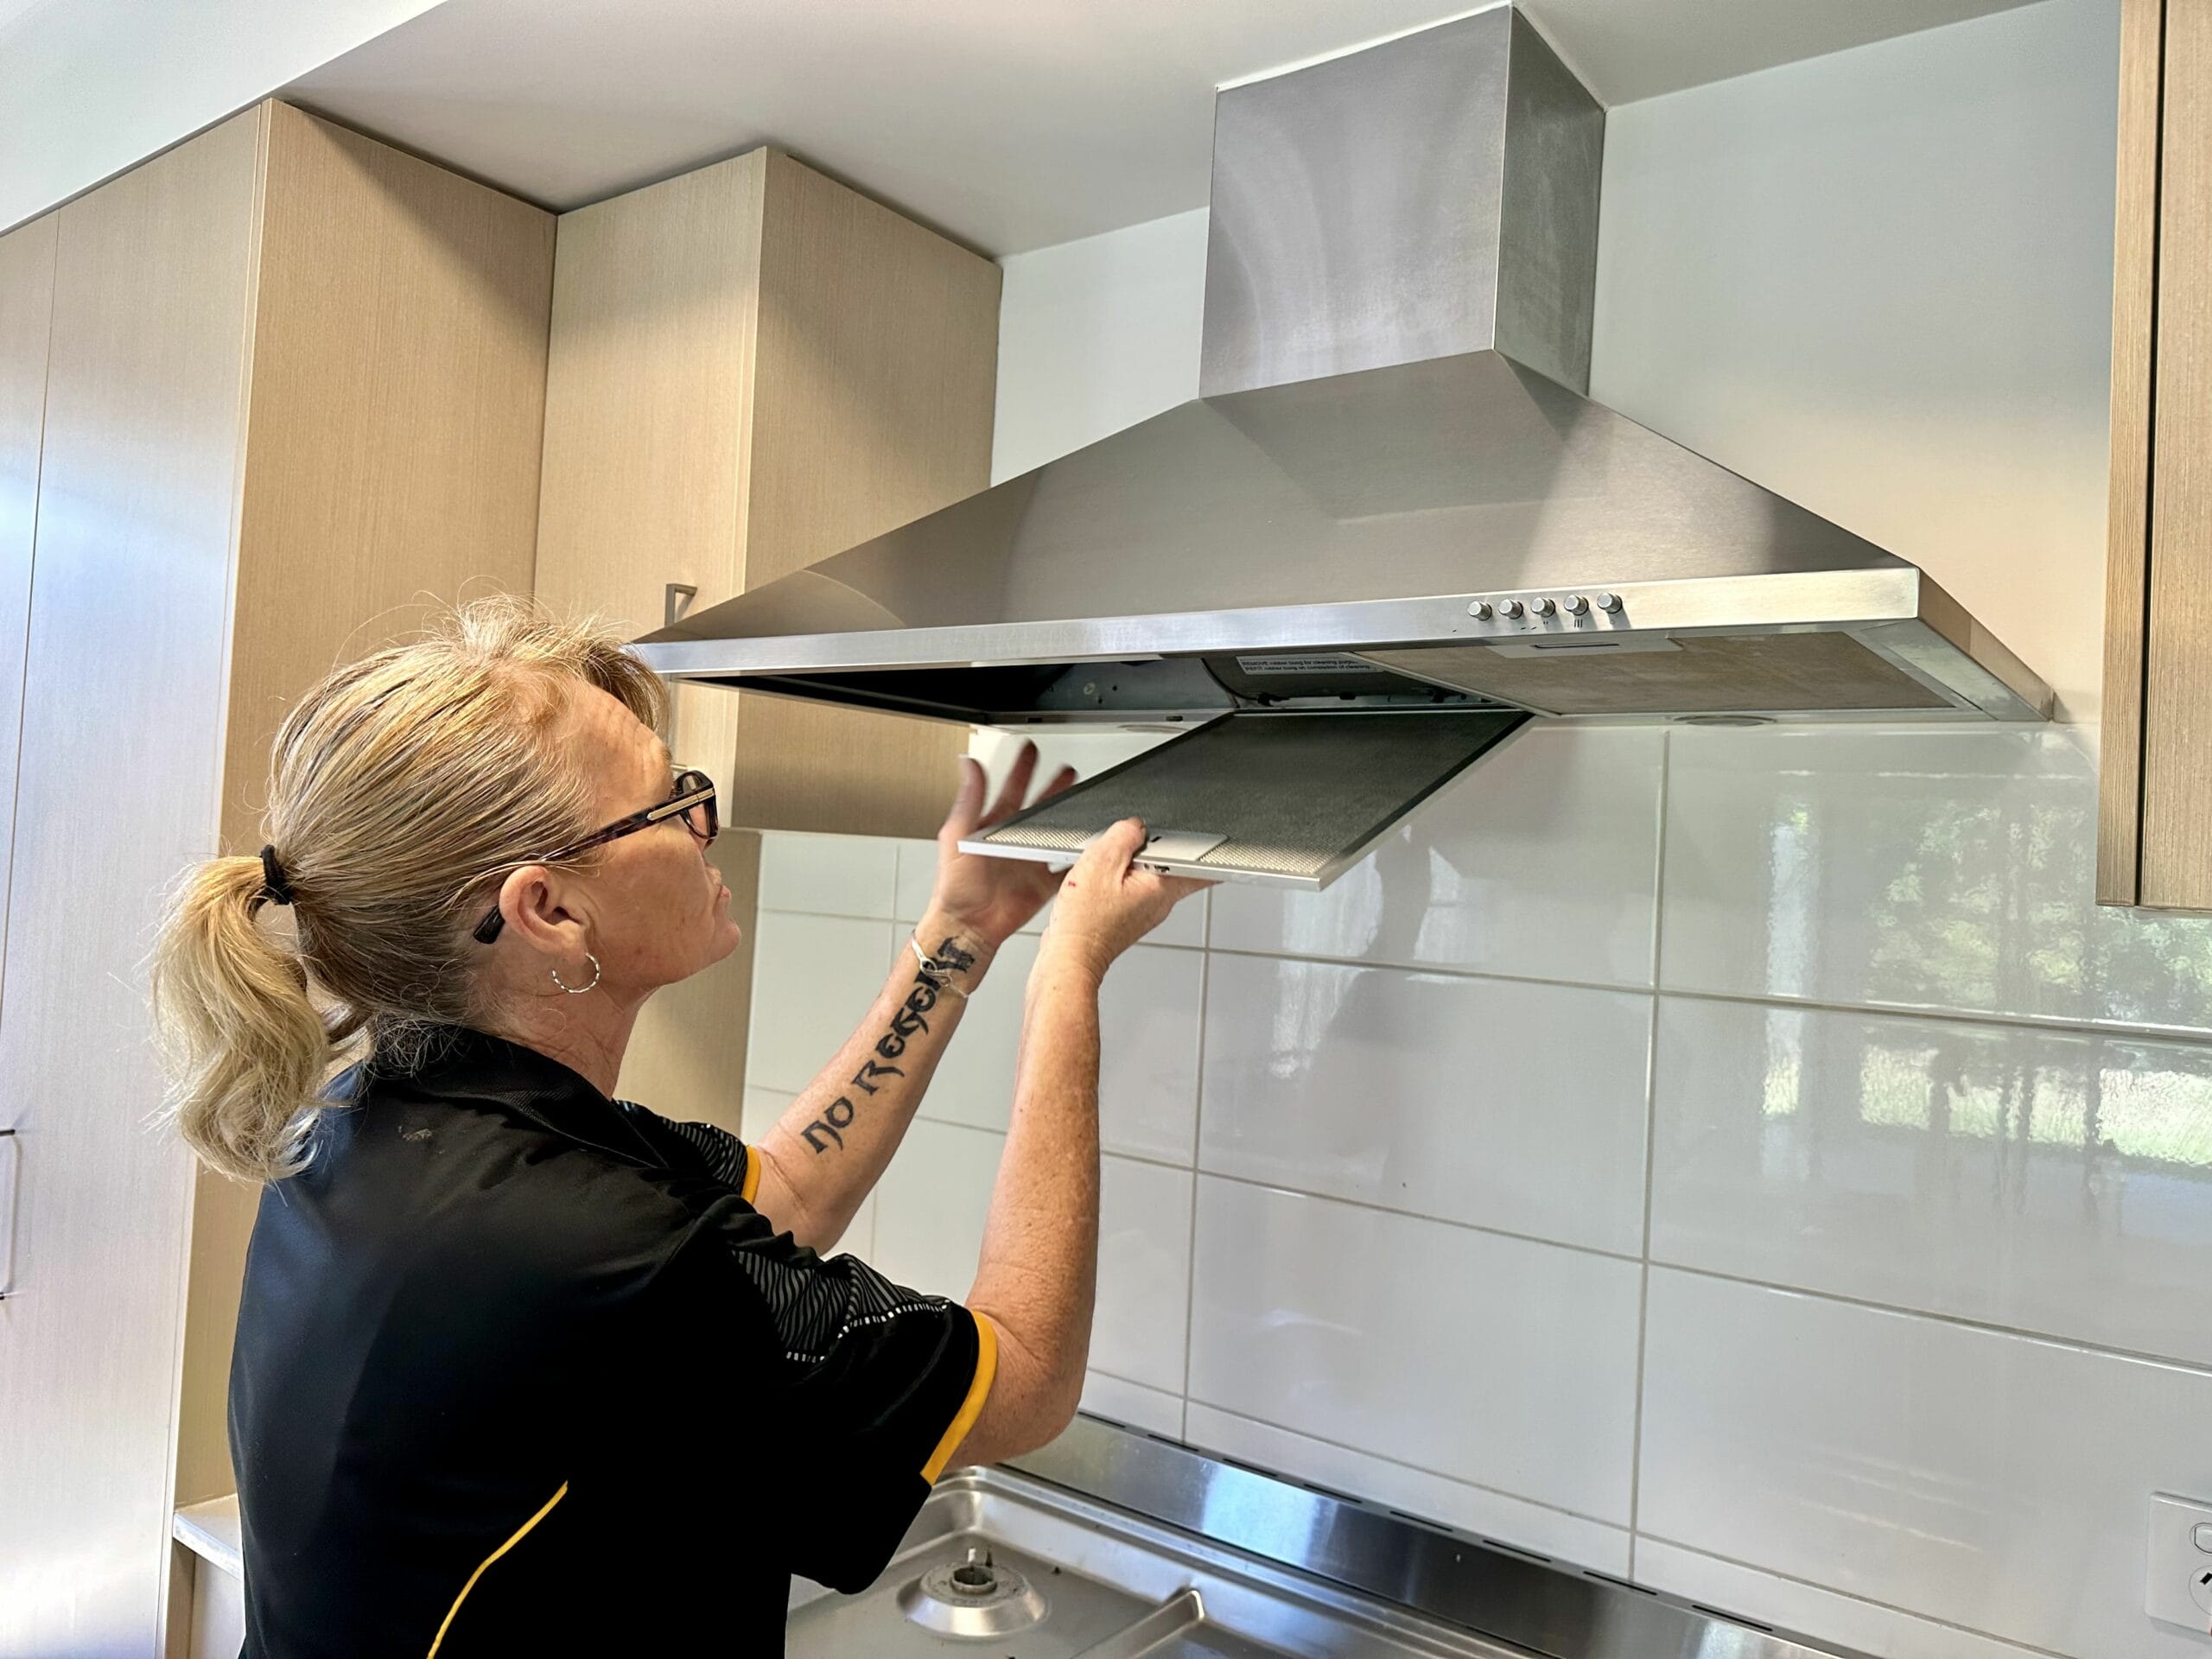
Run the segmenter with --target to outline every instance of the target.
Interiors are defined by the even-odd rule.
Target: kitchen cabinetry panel
[[[240,1272],[258,1191],[194,1171],[183,1146],[155,1120],[163,1090],[147,1013],[144,963],[163,896],[184,868],[213,851],[257,846],[270,734],[292,700],[325,671],[419,626],[424,601],[531,585],[552,250],[552,216],[282,105],[264,105],[193,139],[0,242],[0,732],[20,738],[0,1027],[0,1100],[18,1134],[0,1145],[15,1287],[0,1319],[0,1652],[149,1654],[184,1639],[189,1598],[164,1581],[175,1503],[231,1490],[223,1405]]]
[[[12,796],[16,764],[25,635],[28,621],[39,470],[42,442],[59,215],[51,214],[0,238],[0,790]],[[6,869],[12,828],[12,813],[0,813],[0,872]],[[4,939],[6,911],[3,883],[0,883],[0,939]]]
[[[191,1165],[175,1138],[148,1128],[163,1091],[146,1017],[143,960],[162,893],[185,863],[210,851],[215,833],[241,412],[247,385],[240,329],[251,313],[261,112],[229,122],[60,210],[36,537],[37,585],[29,635],[0,1060],[0,1093],[17,1128],[13,1295],[0,1309],[0,1652],[149,1653],[158,1638],[172,1498],[168,1477]]]
[[[670,583],[696,588],[694,605],[711,605],[954,500],[988,484],[1000,275],[995,265],[776,151],[762,149],[563,215],[558,232],[537,575],[537,594],[557,609],[594,613],[635,633],[660,626]],[[751,931],[759,840],[741,831],[771,827],[898,836],[932,835],[950,800],[965,728],[692,687],[680,689],[669,740],[683,761],[708,768],[724,789],[724,822],[741,827],[715,849],[740,921]],[[642,1014],[620,1082],[623,1090],[664,1112],[740,1125],[752,955],[749,939],[727,963],[663,992]]]
[[[554,219],[548,213],[283,105],[271,105],[238,544],[237,626],[248,648],[233,665],[226,760],[224,838],[226,850],[255,849],[270,741],[292,702],[338,661],[362,656],[419,628],[429,606],[480,593],[530,590],[534,558]]]
[[[2202,759],[2212,747],[2212,8],[2156,0],[2123,0],[2107,622],[2107,679],[2101,764],[2099,896],[2105,903],[2212,910],[2212,772]]]

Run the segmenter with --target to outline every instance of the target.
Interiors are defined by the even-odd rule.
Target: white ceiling
[[[554,208],[576,207],[767,141],[994,256],[1024,251],[1203,206],[1207,196],[1214,87],[1478,8],[1467,0],[448,0],[292,84],[286,96]],[[2023,0],[1531,0],[1528,11],[1605,104],[1623,103],[1997,10]]]

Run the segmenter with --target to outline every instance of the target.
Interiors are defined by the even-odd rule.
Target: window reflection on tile
[[[1644,1374],[1639,1526],[1657,1536],[1778,1573],[2081,1659],[2194,1659],[2203,1638],[2151,1624],[2143,1613],[2145,1497],[2153,1491],[2212,1491],[2212,1377],[2202,1371],[1660,1268],[1650,1275]]]
[[[1228,883],[1214,891],[1211,944],[1233,950],[1338,957],[1620,985],[1649,984],[1656,873],[1657,798],[1667,734],[1656,728],[1577,728],[1529,727],[1433,797],[1326,892],[1313,894]]]
[[[1201,1164],[1210,1171],[1629,1255],[1639,1251],[1643,1237],[1649,994],[1214,953],[1208,981]]]
[[[2195,1046],[2010,1027],[1667,998],[1662,1006],[1656,1077],[1652,1242],[1656,1259],[2177,1357],[2212,1360],[2212,1049]]]
[[[2077,734],[2061,729],[1877,728],[1794,730],[1681,730],[1672,737],[1662,914],[1664,988],[2212,1030],[2212,919],[2101,910],[2094,902],[2095,765]]]

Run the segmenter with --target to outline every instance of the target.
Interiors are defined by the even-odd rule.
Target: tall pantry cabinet
[[[632,634],[661,626],[671,593],[703,607],[765,584],[988,485],[1001,274],[995,264],[776,150],[766,148],[562,215],[558,227],[537,574],[537,595],[557,609],[596,611]],[[670,738],[680,760],[708,768],[723,789],[722,822],[743,830],[767,829],[911,836],[933,835],[949,804],[965,728],[708,688],[681,690]],[[732,959],[658,995],[642,1012],[620,1078],[624,1092],[667,1114],[739,1125],[745,1062],[758,837],[733,832],[715,852],[748,938]]]
[[[231,1488],[221,1408],[242,1245],[257,1193],[195,1173],[181,1147],[149,1122],[162,1092],[147,1024],[143,965],[163,889],[195,858],[255,848],[269,739],[287,703],[325,669],[419,624],[421,601],[531,583],[552,239],[550,215],[273,103],[238,116],[0,240],[0,787],[10,790],[0,1005],[0,1653],[154,1654],[163,1637],[172,1508]]]

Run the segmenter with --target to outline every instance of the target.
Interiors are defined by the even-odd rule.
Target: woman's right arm
[[[1098,1225],[1099,1154],[1097,1107],[1099,986],[1111,962],[1160,922],[1179,899],[1210,884],[1131,868],[1130,860],[1145,842],[1143,825],[1129,819],[1112,827],[1086,850],[1063,884],[1028,984],[1011,1123],[988,1213],[979,1268],[967,1305],[997,1338],[997,1370],[980,1413],[951,1459],[960,1465],[995,1462],[1049,1442],[1072,1419],[1083,1385],[1095,1296]]]

